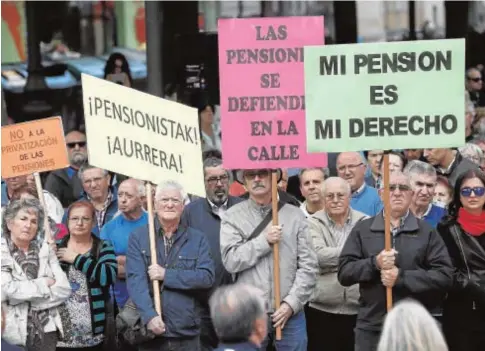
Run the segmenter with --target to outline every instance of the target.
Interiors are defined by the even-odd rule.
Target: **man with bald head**
[[[353,209],[361,212],[369,216],[376,216],[382,209],[383,205],[376,189],[367,185],[365,181],[365,175],[366,167],[363,159],[360,153],[356,152],[343,152],[338,155],[337,160],[337,170],[338,176],[346,180],[350,184],[352,195],[350,205]]]
[[[130,234],[137,228],[148,224],[148,214],[144,211],[142,207],[145,194],[145,187],[142,181],[130,178],[120,184],[118,190],[118,206],[119,214],[104,225],[100,235],[101,239],[110,241],[114,248],[118,263],[118,280],[115,284],[114,289],[114,295],[117,306],[120,310],[129,298],[125,280],[125,275],[126,253]]]
[[[323,182],[323,192],[324,210],[318,211],[308,218],[308,222],[314,248],[318,259],[319,271],[317,276],[315,292],[306,311],[308,338],[308,351],[320,351],[325,344],[325,349],[331,350],[354,351],[354,330],[357,316],[359,295],[358,286],[344,287],[337,280],[338,260],[342,249],[353,227],[359,222],[369,217],[363,213],[350,208],[351,188],[347,181],[339,177],[331,177]]]
[[[359,222],[352,230],[342,250],[339,260],[338,280],[344,287],[359,284],[360,292],[359,308],[355,332],[355,351],[374,351],[377,347],[383,322],[386,312],[386,287],[392,288],[394,303],[406,298],[413,298],[422,304],[433,314],[440,310],[442,302],[453,282],[453,269],[448,252],[440,236],[432,226],[424,221],[415,217],[410,210],[413,193],[409,178],[401,172],[396,171],[390,174],[389,188],[390,194],[391,244],[393,249],[384,252],[385,236],[385,221],[383,212],[374,217]],[[378,191],[383,196],[383,188]]]

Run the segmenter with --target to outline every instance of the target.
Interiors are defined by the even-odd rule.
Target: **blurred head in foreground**
[[[386,317],[378,348],[378,351],[448,351],[448,348],[437,322],[427,311],[423,306],[418,303],[411,300],[406,300],[397,304],[389,313]]]

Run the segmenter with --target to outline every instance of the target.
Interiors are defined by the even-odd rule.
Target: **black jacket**
[[[393,303],[406,298],[413,298],[422,303],[431,312],[439,310],[445,295],[452,285],[452,268],[451,261],[443,241],[436,231],[428,224],[409,213],[403,226],[393,238],[393,246],[398,252],[396,259],[396,265],[399,269],[399,275],[393,290]],[[353,229],[342,250],[339,262],[338,280],[344,287],[359,283],[360,289],[359,309],[356,327],[365,330],[380,331],[386,311],[386,291],[381,281],[380,274],[375,261],[376,257],[384,248],[384,219],[382,212],[376,216],[359,222]]]
[[[483,320],[482,329],[485,325],[485,245],[478,240],[485,241],[485,233],[479,238],[466,234],[454,218],[446,217],[438,226],[438,230],[445,243],[454,266],[454,282],[453,289],[450,291],[444,306],[444,317],[449,320],[453,320],[459,323],[463,323],[472,310],[483,310]]]
[[[44,188],[51,193],[57,198],[58,198],[64,208],[68,208],[72,203],[78,200],[81,196],[83,192],[82,184],[76,173],[72,178],[69,178],[67,171],[67,168],[61,169],[50,172],[50,173],[47,177]]]
[[[451,186],[454,187],[457,179],[462,174],[470,170],[479,170],[479,166],[469,160],[465,158],[457,151],[456,158],[451,167],[450,171],[445,173],[440,170],[439,167],[436,168],[438,175],[441,175],[447,178]]]

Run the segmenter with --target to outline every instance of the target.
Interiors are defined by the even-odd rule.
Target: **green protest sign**
[[[337,152],[379,149],[436,148],[456,147],[465,144],[464,91],[465,39],[451,39],[384,43],[314,46],[304,47],[305,93],[307,142],[308,152]]]

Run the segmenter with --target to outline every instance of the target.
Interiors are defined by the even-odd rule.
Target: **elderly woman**
[[[2,337],[12,344],[22,346],[29,350],[55,351],[58,335],[64,335],[58,306],[62,304],[71,294],[71,289],[65,273],[61,269],[56,255],[51,246],[39,239],[40,234],[43,229],[44,217],[44,212],[38,200],[34,199],[23,199],[10,202],[3,214],[3,236],[1,240],[1,271],[2,301],[6,306],[6,317],[8,321]]]
[[[96,221],[94,206],[89,201],[79,201],[72,204],[67,211],[68,235],[57,243],[57,255],[72,287],[72,294],[65,304],[61,311],[61,316],[65,334],[64,338],[57,343],[58,350],[101,350],[106,333],[110,300],[109,288],[115,282],[117,274],[117,262],[113,247],[107,242],[101,240],[91,233]]]
[[[12,200],[27,199],[39,199],[38,193],[35,185],[30,184],[26,184],[15,190],[12,195]],[[48,218],[50,226],[51,234],[53,238],[59,239],[67,234],[67,230],[64,224],[58,222],[53,218],[53,214],[50,210],[49,205],[46,203]]]
[[[472,351],[484,350],[485,340],[485,191],[485,175],[477,170],[469,170],[460,176],[456,181],[453,200],[449,207],[449,215],[443,219],[437,228],[445,243],[455,268],[455,280],[454,289],[450,291],[444,305],[443,314],[443,329],[451,351],[459,351],[463,350]]]
[[[436,320],[432,317],[424,307],[418,303],[411,300],[404,300],[395,306],[386,317],[377,351],[448,351],[447,345]]]

